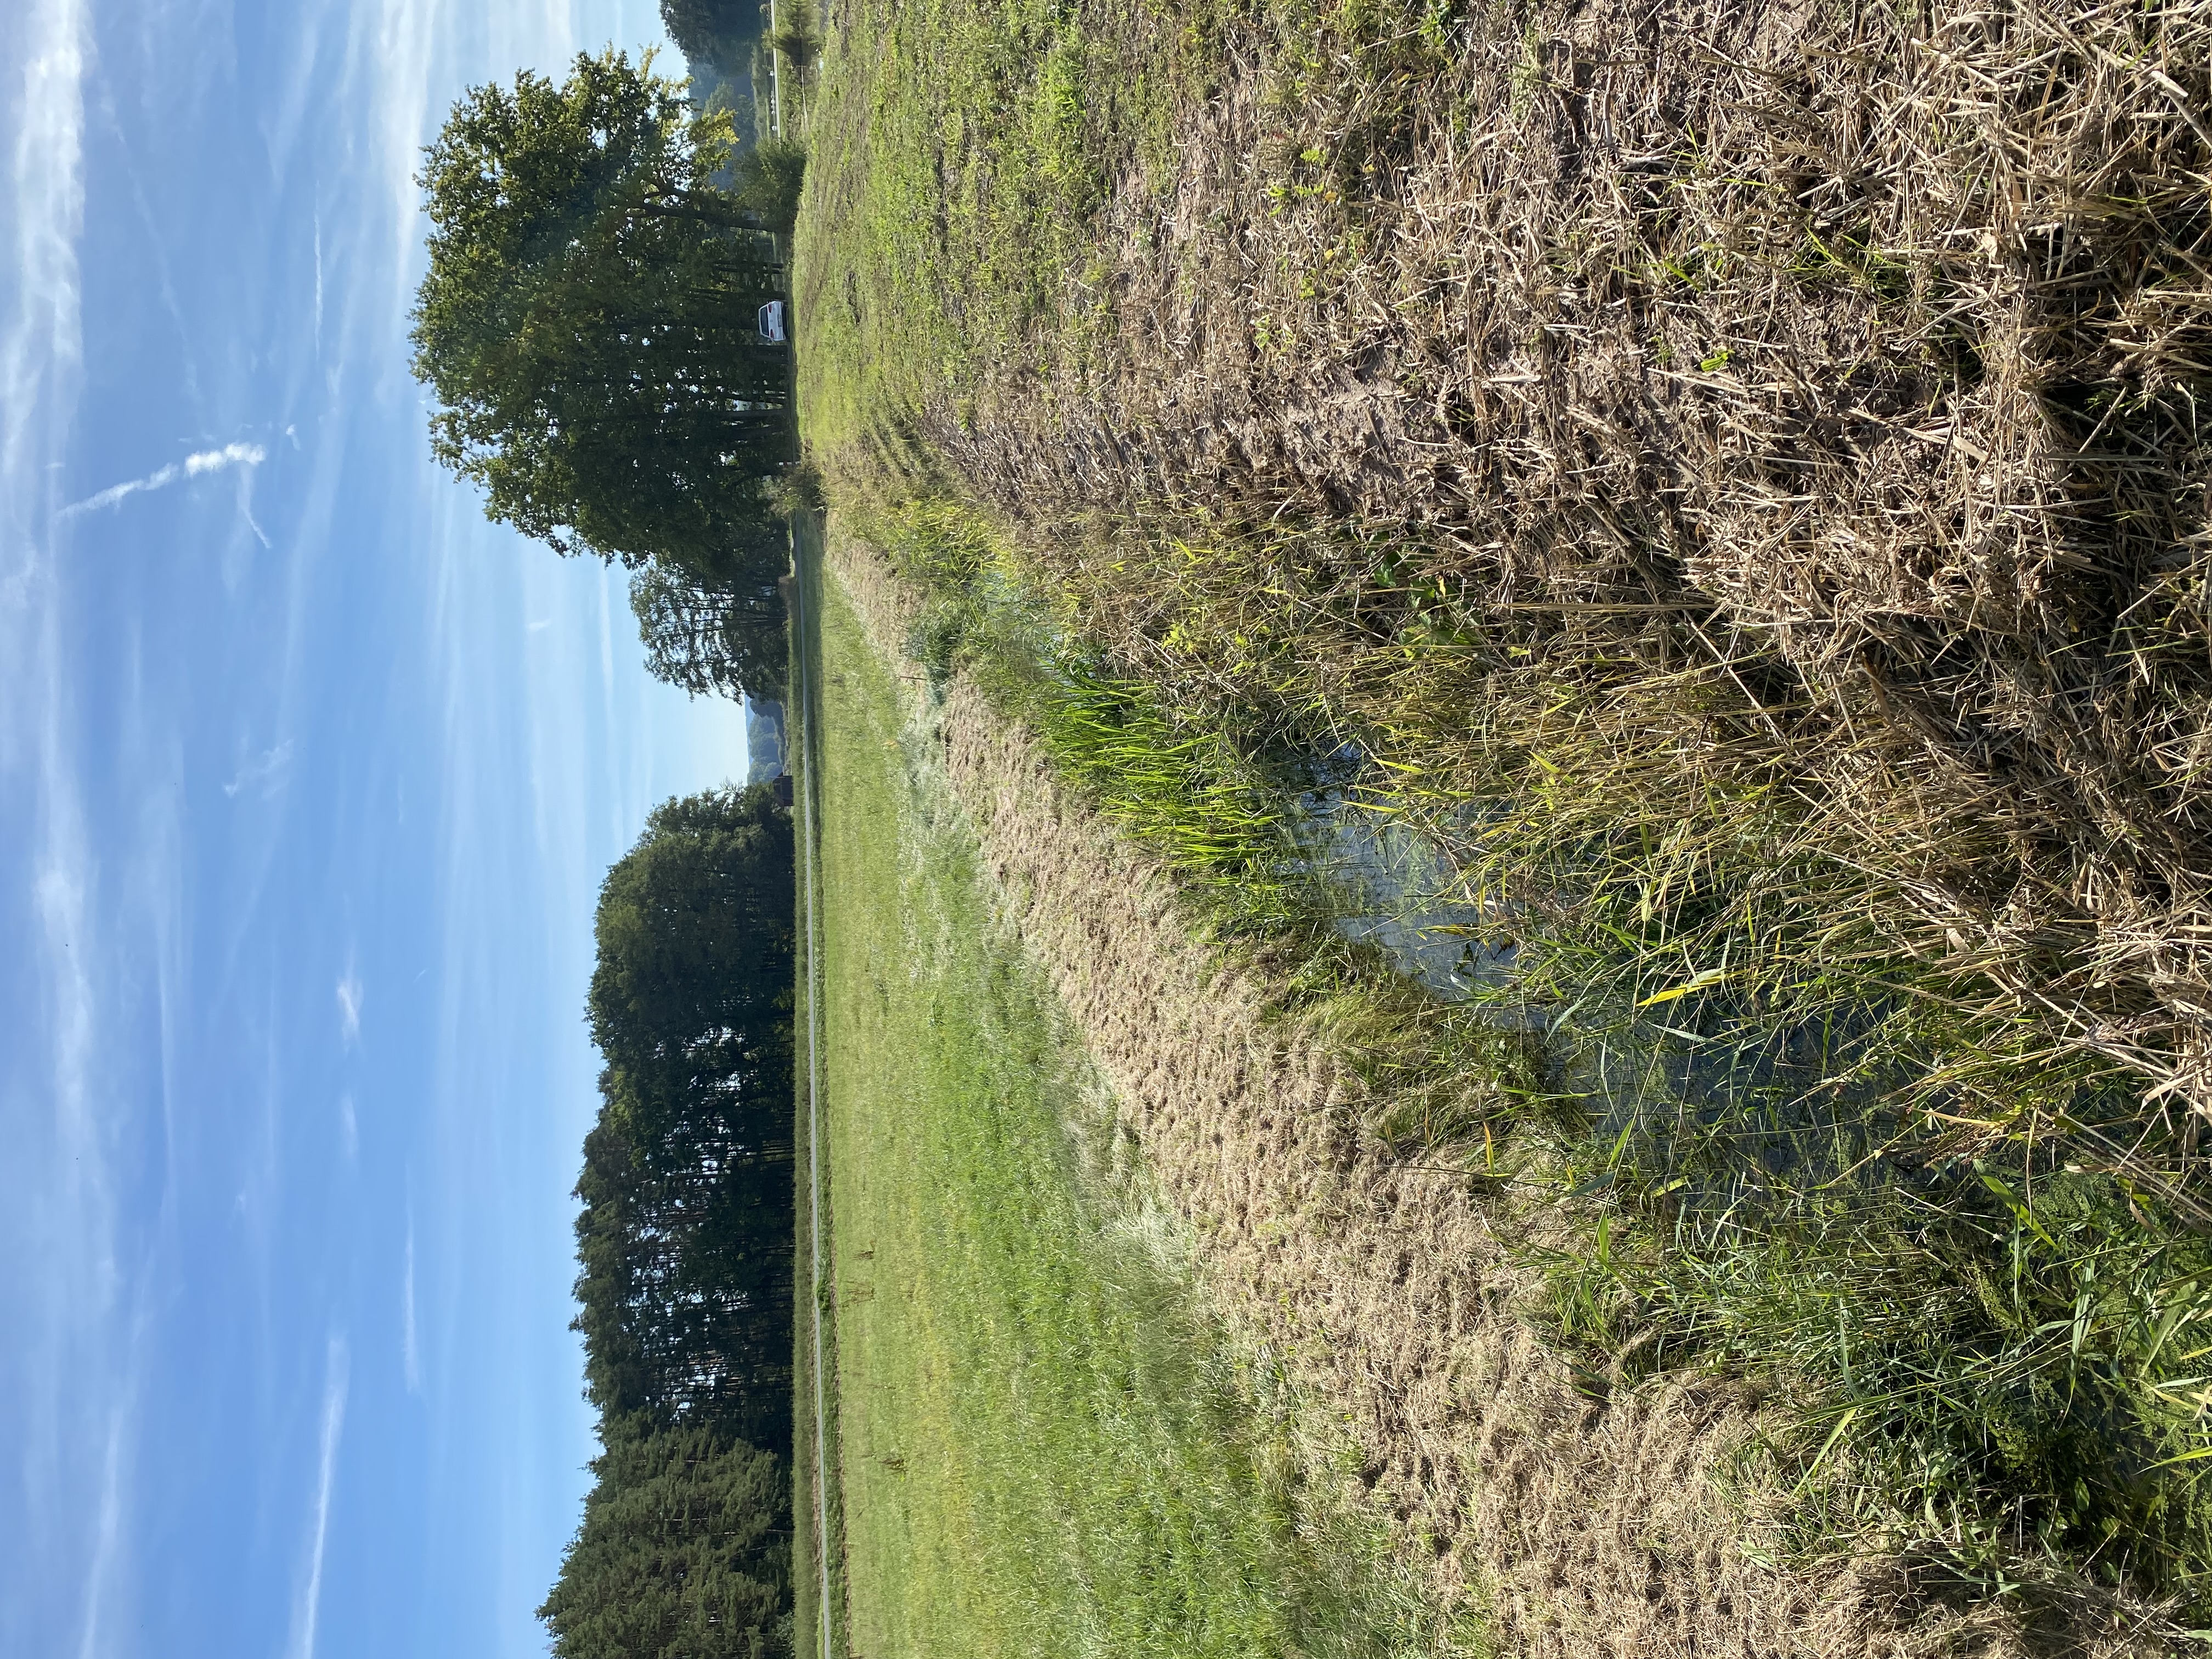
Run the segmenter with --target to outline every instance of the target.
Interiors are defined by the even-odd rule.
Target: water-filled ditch
[[[1329,756],[1291,768],[1285,816],[1297,872],[1316,882],[1333,930],[1349,941],[1370,945],[1390,968],[1444,1001],[1460,1002],[1510,986],[1517,946],[1495,942],[1500,917],[1454,895],[1457,874],[1436,842],[1404,821],[1398,805],[1376,788],[1376,769],[1358,748],[1348,744]]]
[[[1281,769],[1284,817],[1296,873],[1310,880],[1331,929],[1443,1003],[1475,1006],[1492,1025],[1540,1036],[1550,1097],[1578,1106],[1613,1164],[1672,1182],[1686,1203],[1729,1206],[1771,1187],[1894,1185],[1901,1171],[1874,1155],[1902,1121],[1895,1101],[1927,1070],[1924,1062],[1886,1048],[1893,1009],[1875,1000],[1778,1014],[1722,983],[1656,997],[1642,1007],[1613,993],[1573,998],[1533,988],[1528,969],[1547,945],[1538,919],[1473,897],[1443,841],[1421,828],[1382,769],[1351,745]],[[1445,828],[1446,839],[1473,839],[1484,825],[1473,808]],[[1594,982],[1614,978],[1590,963]]]

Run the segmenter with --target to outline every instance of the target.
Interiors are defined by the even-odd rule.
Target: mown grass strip
[[[1192,1290],[1181,1245],[1121,1151],[1109,1103],[1036,972],[994,927],[974,856],[928,769],[928,742],[902,722],[891,678],[835,598],[825,606],[823,721],[825,1097],[833,1191],[841,1465],[853,1652],[875,1655],[1379,1656],[1434,1651],[1438,1634],[1381,1558],[1381,1538],[1304,1480],[1267,1365],[1234,1349]]]

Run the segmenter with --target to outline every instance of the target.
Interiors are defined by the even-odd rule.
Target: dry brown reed
[[[1229,30],[1213,95],[1185,111],[1172,179],[1129,171],[1109,210],[1119,241],[1111,276],[1068,298],[1083,352],[1012,352],[963,404],[923,411],[924,435],[1041,549],[1128,666],[1194,696],[1245,695],[1264,673],[1285,704],[1369,738],[1461,799],[1496,793],[1495,758],[1468,761],[1485,708],[1495,711],[1491,755],[1582,722],[1590,817],[1669,826],[1685,799],[1759,802],[1760,833],[1860,877],[1884,945],[1972,980],[1994,1019],[2024,1012],[2057,1043],[2135,1073],[2154,1110],[2212,1108],[2212,817],[2200,780],[2212,747],[2212,461],[2197,408],[2212,382],[2212,4],[1666,3],[1285,8]],[[1439,616],[1466,663],[1441,703],[1400,696],[1393,666]]]

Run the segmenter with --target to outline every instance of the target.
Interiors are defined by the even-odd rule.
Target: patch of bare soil
[[[1346,40],[1233,37],[1215,95],[1186,112],[1173,179],[1126,179],[1115,203],[1112,317],[1098,345],[1049,370],[1010,359],[969,410],[931,411],[929,437],[998,508],[1080,565],[1065,527],[1087,513],[1302,514],[1407,526],[1405,584],[1437,581],[1480,615],[1548,608],[1576,617],[1578,658],[1742,665],[1739,689],[1813,778],[1845,749],[1885,780],[1837,835],[1886,870],[1937,948],[1966,951],[2075,1042],[2136,1070],[2160,1097],[2212,1109],[2212,809],[2199,782],[2212,743],[2212,447],[2199,410],[2212,385],[2212,5],[1758,3],[1697,0],[1607,7],[1553,1],[1464,9],[1427,57]],[[1930,827],[1965,815],[2002,844],[1962,861]],[[1128,599],[1129,656],[1155,615]]]
[[[1728,1476],[1758,1431],[1757,1398],[1718,1377],[1644,1382],[1577,1373],[1523,1316],[1531,1289],[1508,1256],[1500,1200],[1477,1198],[1464,1175],[1407,1166],[1361,1133],[1370,1093],[1320,1031],[1285,1029],[1257,977],[1194,940],[1169,873],[1114,833],[1058,783],[1037,747],[957,677],[936,714],[945,767],[1013,926],[1045,969],[1103,1071],[1164,1194],[1198,1238],[1201,1271],[1223,1310],[1286,1361],[1302,1392],[1357,1443],[1367,1497],[1426,1565],[1439,1599],[1478,1605],[1498,1655],[1656,1659],[1672,1656],[2148,1656],[2171,1651],[2172,1629],[2145,1608],[2077,1586],[2053,1586],[2033,1636],[2014,1605],[1962,1608],[1905,1560],[1796,1571],[1755,1561],[1787,1499],[1753,1474]],[[832,528],[830,563],[887,659],[900,664],[915,605],[872,551]]]

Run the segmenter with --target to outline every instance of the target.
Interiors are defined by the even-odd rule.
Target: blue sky
[[[0,1649],[8,1656],[486,1656],[544,1651],[532,1615],[574,1523],[591,1442],[569,1315],[571,1187],[597,1069],[580,1024],[596,885],[655,800],[743,772],[738,708],[691,702],[644,679],[619,578],[516,540],[427,459],[419,393],[405,373],[404,313],[420,266],[415,154],[461,87],[604,44],[659,38],[650,0],[13,0],[0,9]]]

